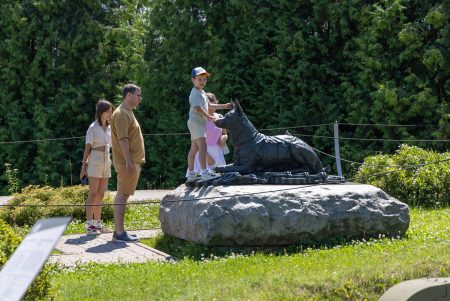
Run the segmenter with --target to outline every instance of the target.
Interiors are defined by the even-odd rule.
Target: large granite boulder
[[[332,240],[376,237],[381,234],[393,236],[403,235],[409,227],[409,206],[391,197],[381,190],[371,185],[347,184],[333,185],[252,185],[230,186],[213,186],[198,188],[191,188],[181,185],[163,198],[159,214],[162,230],[165,234],[208,245],[234,246],[243,245],[283,245],[297,243],[323,242]]]

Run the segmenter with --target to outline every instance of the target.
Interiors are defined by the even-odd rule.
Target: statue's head
[[[223,118],[218,119],[214,122],[217,127],[233,130],[232,129],[239,127],[242,122],[243,118],[244,120],[245,115],[240,105],[238,100],[237,99],[234,101],[232,101],[234,108],[227,113]]]

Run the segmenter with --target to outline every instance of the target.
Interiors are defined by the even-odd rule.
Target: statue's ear
[[[236,99],[234,102],[234,106],[237,112],[242,113],[243,111],[241,106],[240,105],[239,101]]]

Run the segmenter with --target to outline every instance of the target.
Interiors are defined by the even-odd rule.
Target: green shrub
[[[11,194],[16,193],[20,191],[20,181],[18,175],[18,171],[19,170],[11,168],[12,164],[8,163],[6,163],[5,165],[4,163],[5,169],[5,177],[8,184],[4,189],[8,194]]]
[[[54,293],[51,286],[50,281],[50,276],[55,267],[54,265],[45,265],[44,267],[35,279],[29,288],[23,300],[45,300],[52,299]],[[2,220],[0,218],[0,269],[4,266],[7,261],[19,245],[22,239],[13,229]]]
[[[59,216],[71,216],[76,219],[82,220],[85,219],[85,203],[88,196],[88,187],[79,185],[75,186],[54,188],[47,186],[42,187],[38,186],[28,186],[24,188],[20,194],[16,194],[13,199],[10,200],[8,204],[18,206],[4,207],[0,210],[0,217],[6,221],[11,225],[15,225],[22,226],[27,225],[31,226],[40,218]],[[105,220],[112,219],[113,213],[111,206],[104,206],[102,210],[102,218]],[[107,197],[104,203],[111,203],[111,198]],[[78,206],[63,206],[66,204],[80,205]]]
[[[394,155],[387,155],[383,154],[369,157],[364,160],[364,164],[360,167],[355,177],[356,181],[373,185],[378,187],[400,200],[410,205],[432,207],[437,206],[450,205],[450,160],[450,152],[440,153],[425,150],[415,146],[401,145]],[[432,162],[444,161],[439,163]]]

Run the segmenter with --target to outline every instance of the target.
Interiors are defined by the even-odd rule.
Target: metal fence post
[[[338,176],[342,176],[342,172],[341,165],[340,157],[339,140],[339,133],[338,125],[337,121],[335,121],[334,126],[334,146],[335,150],[336,164],[338,175]]]

